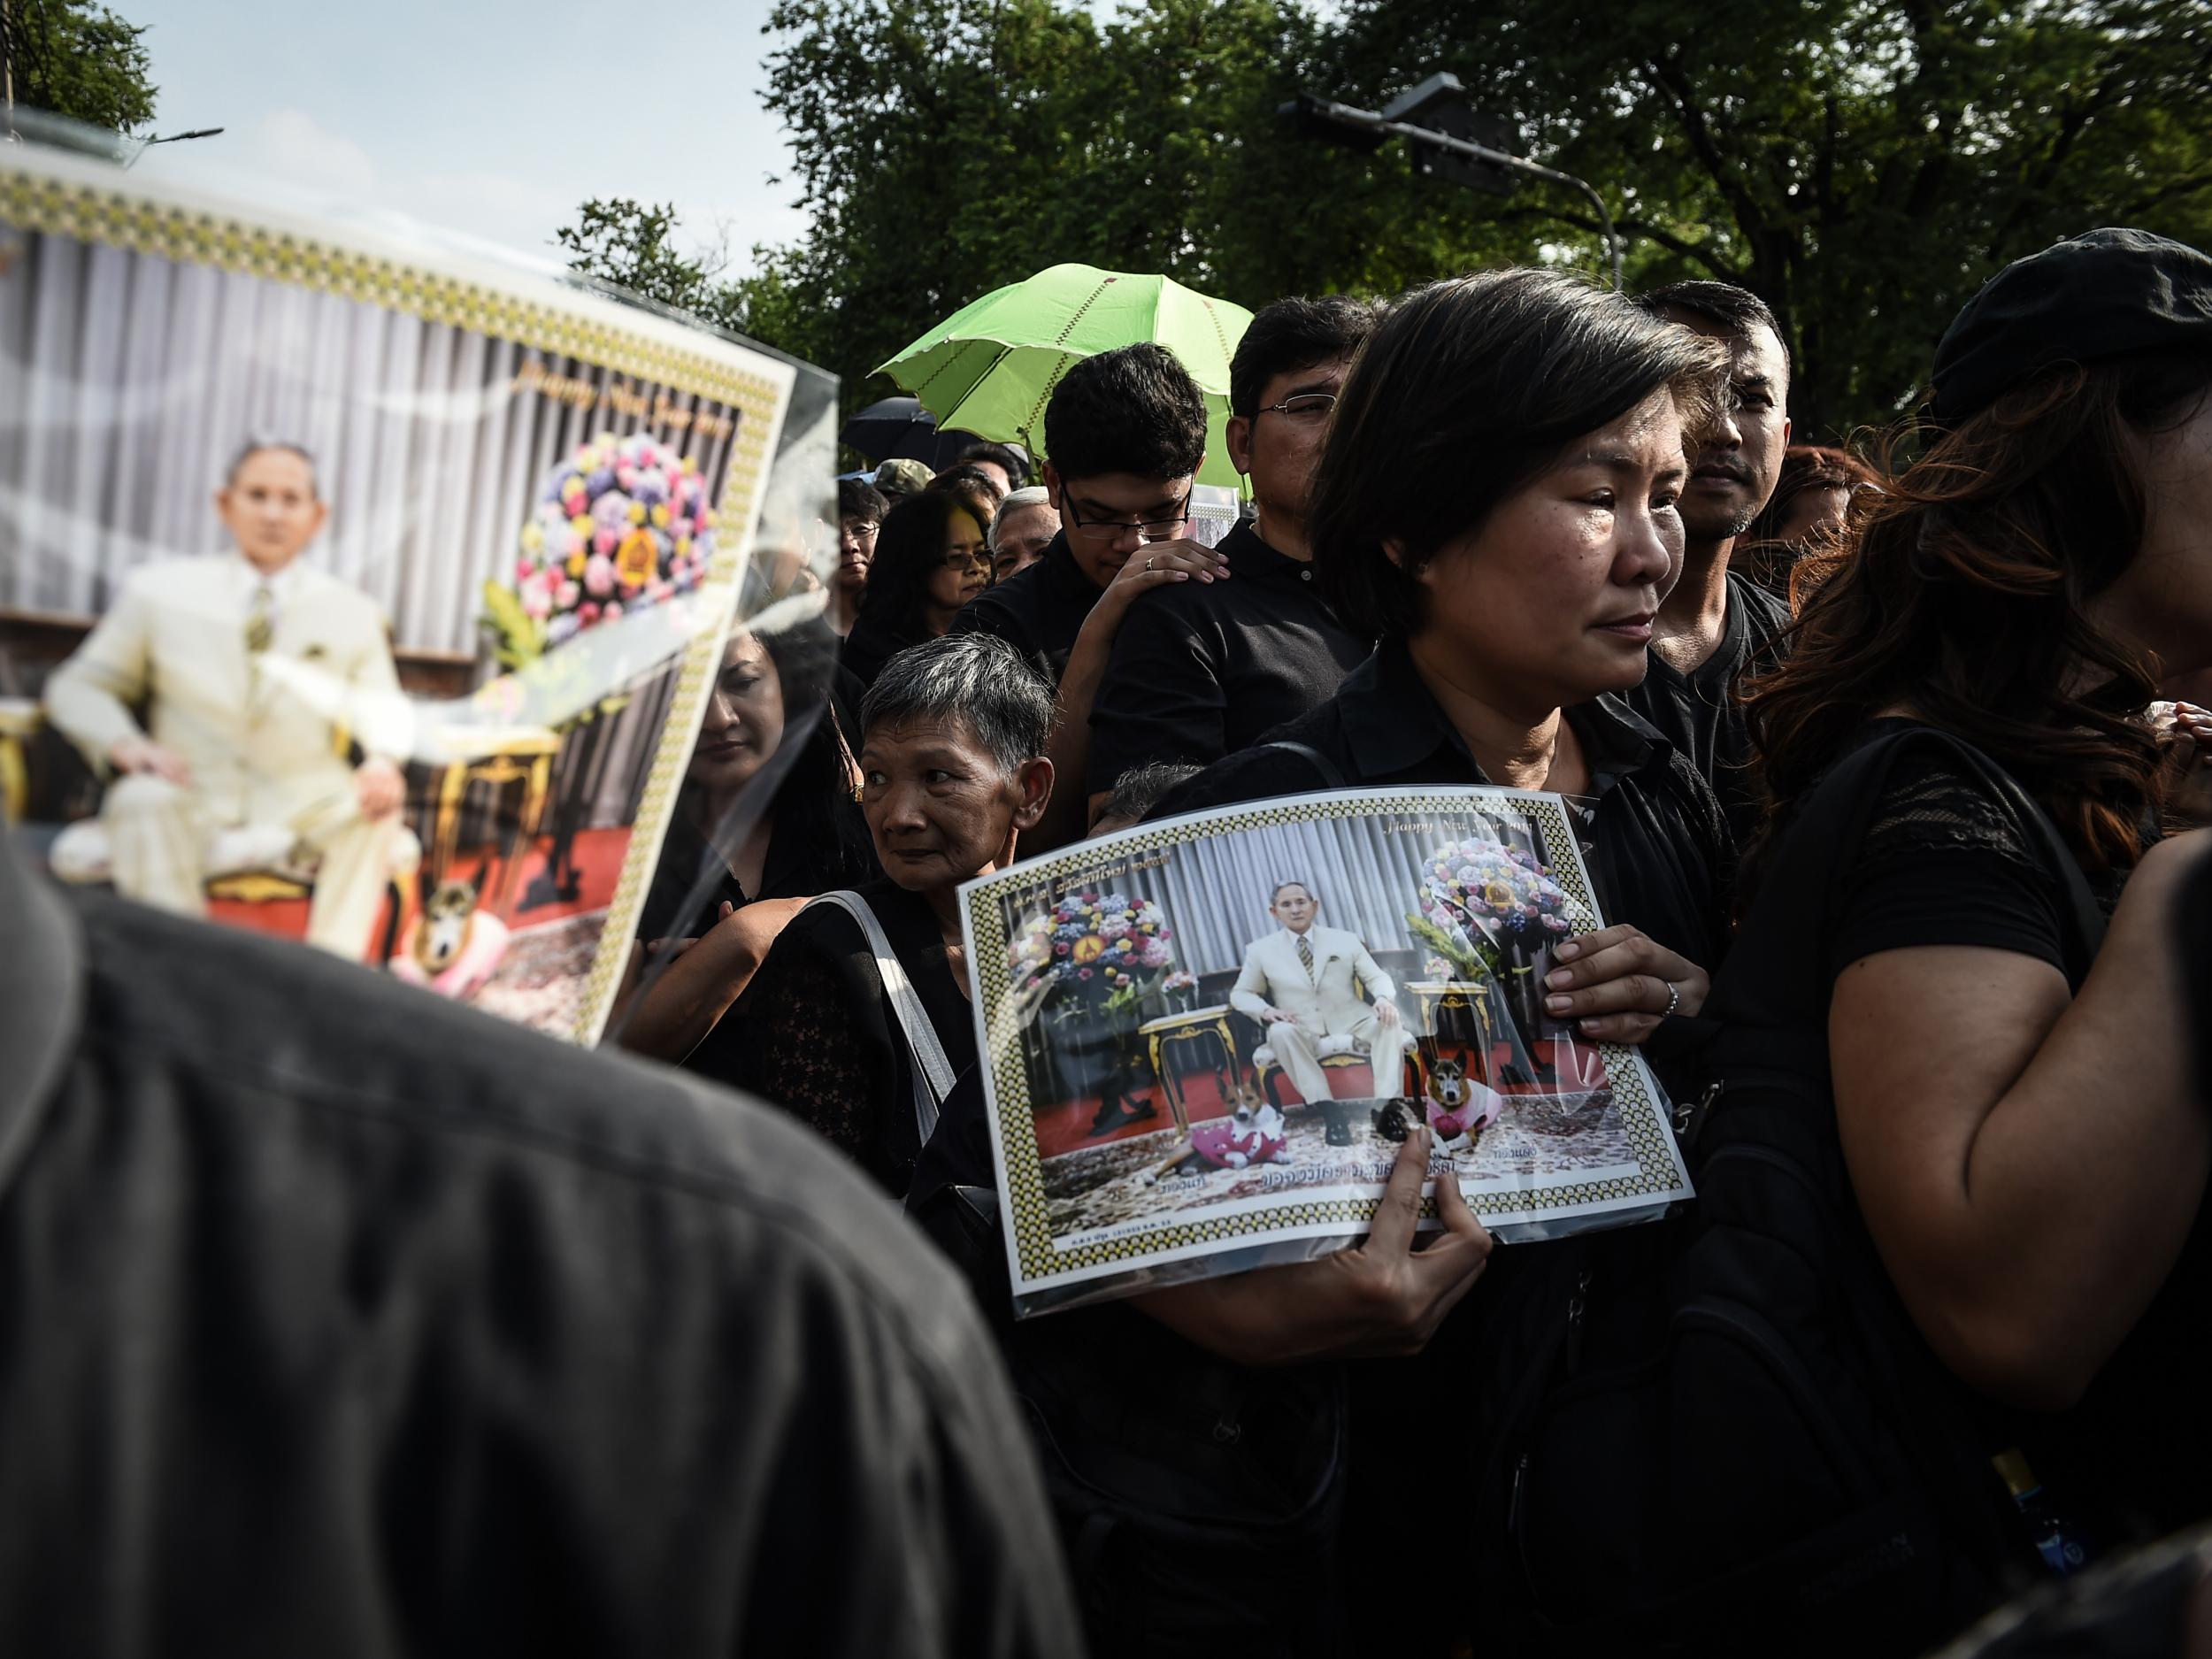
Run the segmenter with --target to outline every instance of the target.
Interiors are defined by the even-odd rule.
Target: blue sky
[[[539,252],[584,198],[618,194],[676,204],[688,240],[706,245],[726,233],[735,270],[748,267],[752,243],[794,240],[805,222],[788,204],[793,188],[768,182],[787,162],[779,120],[760,107],[767,0],[731,0],[703,6],[644,6],[593,0],[111,0],[121,15],[148,27],[160,133],[220,125],[223,136],[149,151],[145,171],[202,161],[277,178]]]

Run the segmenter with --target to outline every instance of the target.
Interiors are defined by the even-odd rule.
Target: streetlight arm
[[[1576,189],[1588,200],[1596,213],[1607,248],[1613,285],[1617,291],[1624,287],[1623,254],[1620,242],[1604,199],[1594,187],[1578,177],[1443,132],[1398,120],[1309,93],[1300,100],[1300,107],[1312,116],[1349,127],[1386,136],[1398,136]]]

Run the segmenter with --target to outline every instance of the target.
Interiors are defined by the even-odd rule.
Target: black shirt
[[[1732,569],[1726,574],[1728,605],[1723,636],[1711,658],[1686,676],[1654,651],[1647,652],[1647,672],[1640,685],[1622,695],[1624,702],[1689,759],[1713,788],[1721,803],[1735,846],[1744,848],[1759,822],[1760,810],[1750,770],[1751,747],[1745,713],[1732,694],[1747,665],[1764,666],[1772,657],[1767,648],[1792,620],[1786,603]]]
[[[895,631],[875,613],[863,613],[840,648],[838,663],[842,683],[864,695],[890,658],[918,641]]]
[[[1592,795],[1583,832],[1585,856],[1606,921],[1629,924],[1711,972],[1725,941],[1725,900],[1734,861],[1717,803],[1703,781],[1657,733],[1612,696],[1566,710],[1592,772]],[[1270,736],[1311,746],[1336,764],[1347,787],[1486,784],[1488,780],[1416,671],[1403,642],[1392,640],[1351,672],[1331,701]],[[1310,759],[1289,750],[1264,746],[1230,756],[1174,790],[1155,810],[1155,818],[1326,787]],[[1671,1028],[1688,1024],[1676,1019],[1663,1024],[1646,1048],[1656,1064]]]
[[[987,633],[1008,641],[1056,687],[1079,632],[1102,590],[1080,570],[1069,549],[1064,530],[1056,534],[1036,562],[969,602],[953,620],[952,633]]]
[[[1367,655],[1368,646],[1342,627],[1314,588],[1312,566],[1272,549],[1248,525],[1239,523],[1218,545],[1229,563],[1230,580],[1210,583],[1194,580],[1161,586],[1133,603],[1117,632],[1110,662],[1092,707],[1087,787],[1092,795],[1110,790],[1125,771],[1156,762],[1209,763],[1255,743],[1264,733],[1318,707]]]
[[[684,1061],[685,1066],[786,1108],[856,1161],[893,1196],[903,1196],[921,1146],[913,1109],[914,1062],[875,961],[857,923],[841,907],[818,905],[803,910],[781,933],[736,1006]],[[918,994],[956,1075],[972,1068],[978,1056],[971,1005],[955,979],[936,917],[925,901],[885,878],[856,889],[868,902]]]
[[[566,1046],[306,949],[38,882],[0,844],[0,1624],[10,1653],[113,1655],[487,1653],[604,1655],[1073,1654],[1078,1641],[1048,1510],[1015,1404],[968,1290],[848,1167],[781,1116],[649,1064]]]

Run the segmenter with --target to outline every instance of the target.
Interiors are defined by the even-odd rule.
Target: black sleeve
[[[2065,971],[2061,879],[2045,867],[2008,806],[1937,757],[1901,757],[1843,880],[1843,900],[1824,964],[1830,978],[1855,961],[1887,950],[1946,945],[1995,949],[2033,956]]]
[[[1213,649],[1175,605],[1156,594],[1133,603],[1118,630],[1109,665],[1091,709],[1087,787],[1094,795],[1111,789],[1125,771],[1156,762],[1213,763],[1226,752],[1226,701]]]
[[[949,630],[954,634],[982,633],[1004,640],[1025,658],[1034,659],[1041,655],[1041,649],[1023,620],[1008,606],[987,592],[963,607],[956,615]]]
[[[837,922],[808,915],[784,929],[738,1004],[686,1060],[686,1067],[790,1112],[883,1181],[889,1175],[882,1131],[885,1102],[900,1080],[882,999],[872,986],[856,982],[849,954],[837,947]]]

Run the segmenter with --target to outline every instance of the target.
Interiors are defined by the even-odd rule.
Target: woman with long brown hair
[[[2195,833],[2159,839],[2171,767],[2147,710],[2161,679],[2212,663],[2212,258],[2140,231],[2095,231],[2008,267],[1959,315],[1937,353],[1933,441],[1870,507],[1855,544],[1805,603],[1787,660],[1748,689],[1770,816],[1747,865],[1748,914],[1707,1010],[1739,1037],[1747,1029],[1824,1056],[1850,1195],[1907,1314],[1941,1364],[1982,1396],[2043,1414],[2035,1441],[2070,1487],[2116,1513],[2174,1525],[2212,1504],[2201,1436],[2185,1418],[2179,1363],[2195,1346],[2179,1315],[2206,1282],[2198,1221],[2212,1159],[2212,1125],[2188,1062],[2172,901],[2208,842]],[[1811,870],[1804,854],[1816,836],[1833,853]]]

